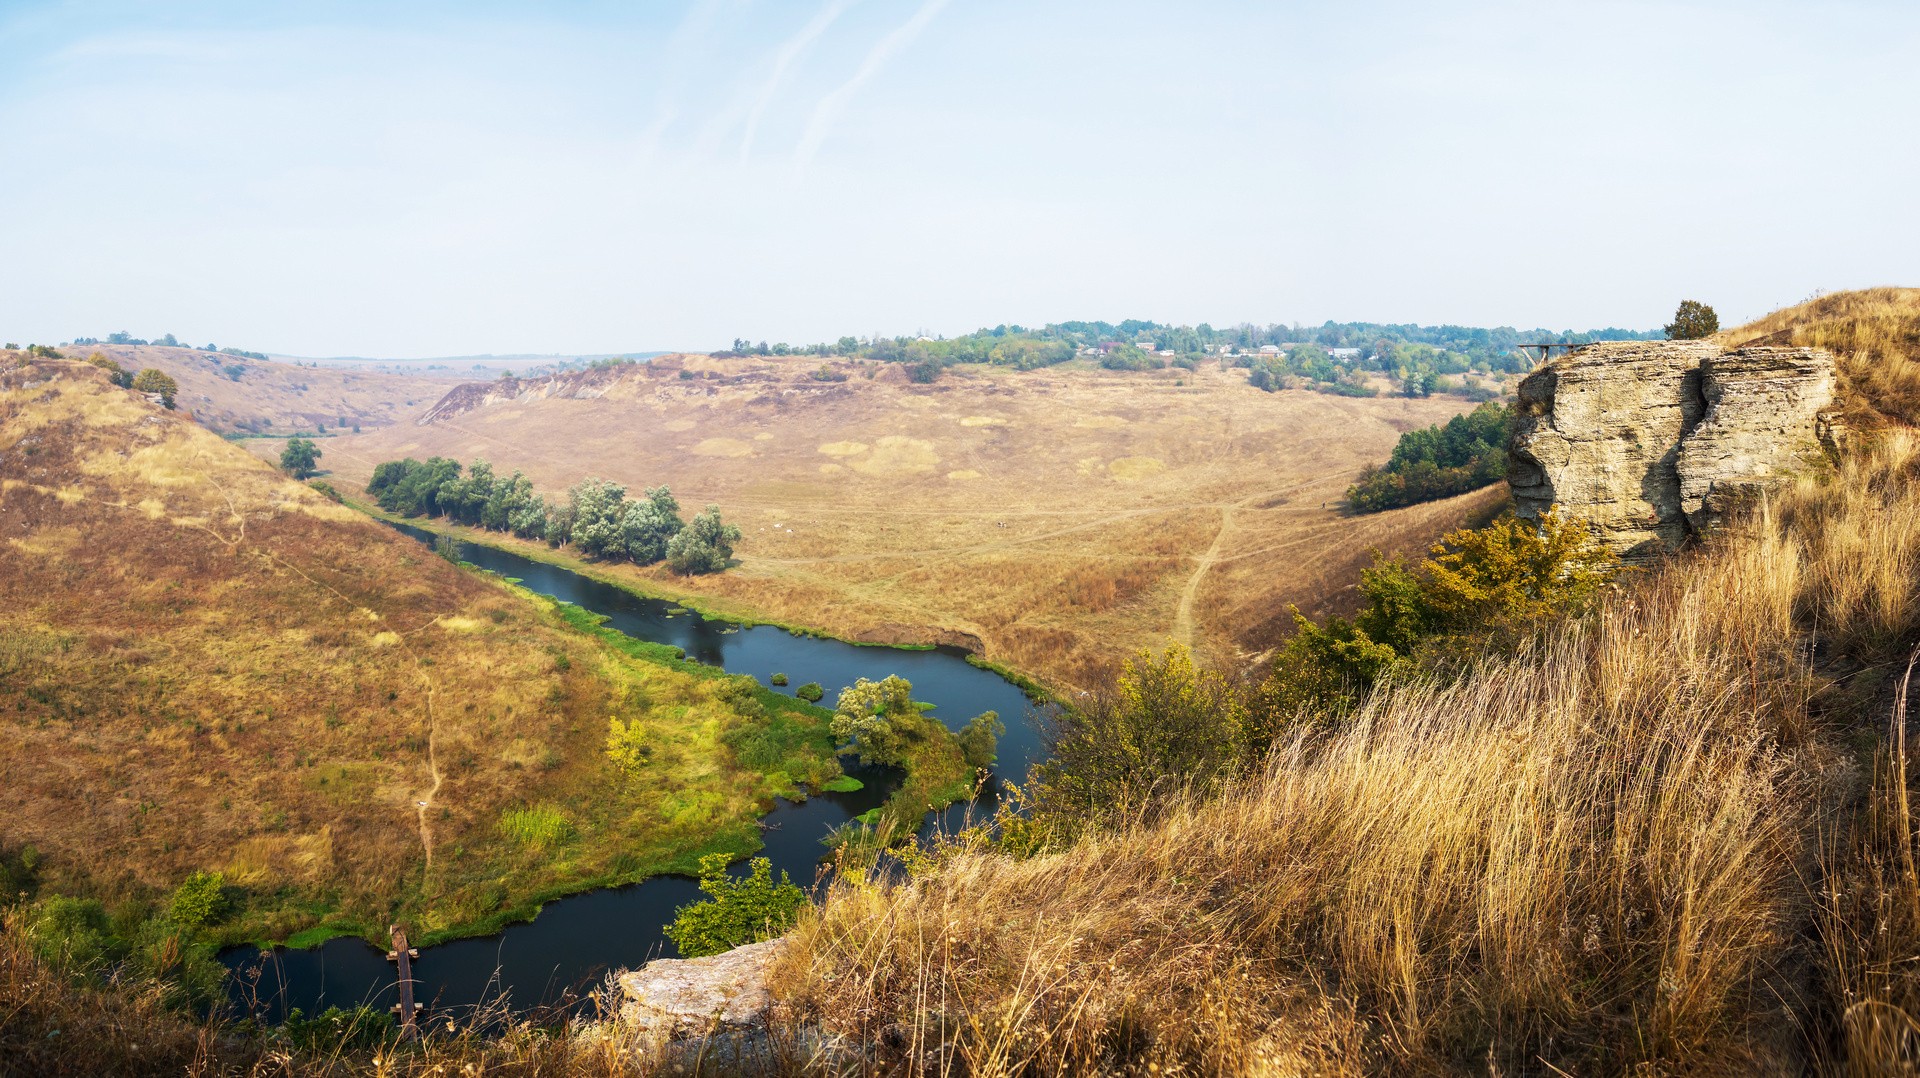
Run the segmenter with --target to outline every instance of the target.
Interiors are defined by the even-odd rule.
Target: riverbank
[[[408,517],[388,512],[373,503],[347,496],[344,505],[382,522],[416,529],[505,552],[564,569],[644,598],[671,602],[711,621],[744,627],[768,626],[799,636],[835,641],[857,647],[931,651],[944,644],[967,651],[967,663],[995,674],[1020,687],[1035,704],[1053,703],[1067,695],[1042,679],[980,654],[977,638],[973,645],[949,642],[945,637],[967,635],[926,628],[917,633],[931,640],[866,640],[772,618],[746,604],[673,585],[634,565],[591,561],[550,546],[545,541],[524,539],[507,533],[471,527],[436,517]],[[892,635],[914,635],[915,630],[891,625]]]
[[[828,638],[705,620],[668,599],[647,598],[607,581],[478,542],[465,549],[466,561],[504,589],[531,594],[577,633],[592,634],[613,662],[641,665],[729,690],[771,715],[817,720],[828,714],[792,696],[810,681],[835,689],[861,680],[903,676],[949,731],[985,710],[998,712],[1007,725],[995,771],[1021,777],[1041,750],[1025,694],[1012,683],[970,664],[958,649],[907,650],[856,646]],[[673,952],[661,931],[680,907],[701,897],[685,863],[631,886],[623,879],[581,877],[548,901],[536,919],[500,923],[501,934],[460,938],[425,949],[415,971],[446,1010],[485,1006],[510,990],[516,1009],[553,1001],[556,992],[593,981],[605,967],[632,967]],[[975,793],[976,776],[947,738],[925,739],[906,771],[853,766],[838,780],[807,782],[804,802],[777,798],[746,839],[726,852],[741,857],[750,846],[801,885],[815,883],[830,837],[861,838],[868,832],[848,826],[886,812],[894,818],[893,834],[910,833],[932,808],[936,826],[953,828],[994,805],[1000,786],[991,778],[979,787],[981,800],[952,804]],[[382,951],[358,939],[336,939],[314,949],[258,955],[252,948],[223,955],[228,967],[243,977],[258,969],[274,1002],[262,1020],[273,1021],[295,1005],[312,1014],[327,1001],[371,999],[392,986]],[[785,768],[767,757],[765,741],[757,736],[726,743],[727,757],[771,775]],[[417,542],[432,543],[438,534],[406,522],[394,526]],[[468,929],[488,927],[475,918]]]
[[[316,901],[247,906],[209,935],[220,947],[245,944],[310,948],[344,936],[382,944],[391,918],[412,915],[415,941],[424,947],[500,932],[505,925],[534,920],[548,903],[583,892],[630,885],[664,875],[696,876],[700,858],[718,853],[737,861],[765,848],[759,822],[780,800],[805,801],[811,791],[845,779],[831,732],[831,711],[689,658],[677,647],[630,637],[605,626],[605,616],[532,591],[497,573],[462,566],[592,645],[563,658],[568,665],[585,660],[620,691],[612,710],[646,758],[630,775],[609,764],[610,749],[569,762],[547,755],[526,763],[537,770],[575,769],[595,792],[591,798],[530,802],[502,813],[493,842],[452,850],[446,868],[404,882],[390,909],[358,913]],[[745,737],[753,738],[757,755],[744,762],[736,746]],[[289,918],[306,926],[287,933]]]

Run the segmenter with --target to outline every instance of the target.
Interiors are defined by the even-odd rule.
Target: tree
[[[712,854],[701,858],[699,888],[712,898],[678,908],[674,922],[664,930],[685,959],[718,954],[742,945],[775,938],[792,926],[808,899],[783,870],[777,885],[772,878],[770,860],[755,857],[748,877],[738,880],[726,874],[727,854]]]
[[[666,485],[646,490],[645,499],[628,503],[622,522],[623,539],[628,556],[637,564],[651,564],[667,558],[670,543],[686,527],[679,514],[679,506]]]
[[[669,566],[674,572],[687,575],[720,571],[727,567],[733,557],[733,544],[741,538],[739,527],[722,522],[717,505],[709,505],[704,512],[696,516],[668,542],[665,553]]]
[[[148,368],[141,370],[133,380],[131,388],[136,392],[158,396],[163,407],[170,409],[174,408],[174,397],[177,392],[177,382],[159,369]]]
[[[989,768],[997,759],[997,741],[1005,732],[1006,728],[996,712],[990,710],[973,718],[956,736],[964,758],[969,766],[979,769]]]
[[[599,557],[618,557],[627,553],[623,526],[626,510],[624,485],[589,477],[568,490],[572,524],[569,538],[585,555]]]
[[[1694,300],[1684,300],[1678,306],[1673,323],[1666,326],[1665,331],[1669,339],[1682,340],[1700,339],[1710,336],[1719,329],[1717,314],[1711,307]]]
[[[841,752],[852,751],[863,763],[898,766],[904,762],[907,743],[920,734],[920,711],[911,698],[912,685],[905,679],[894,674],[877,683],[863,677],[840,694],[830,729],[842,746]]]
[[[280,467],[296,479],[306,479],[315,474],[317,460],[322,454],[315,443],[308,439],[296,437],[288,441],[280,457]]]

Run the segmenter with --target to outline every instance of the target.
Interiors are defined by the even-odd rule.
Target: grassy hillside
[[[1462,398],[1354,400],[1307,392],[1264,393],[1246,384],[1245,372],[1210,361],[1194,371],[1119,372],[1069,367],[1026,372],[984,367],[953,368],[934,386],[910,385],[896,364],[839,364],[840,382],[816,380],[819,358],[690,359],[572,374],[556,381],[465,388],[433,411],[431,420],[323,443],[341,491],[363,485],[378,462],[405,457],[488,458],[502,474],[523,469],[540,491],[557,495],[589,474],[624,482],[631,490],[666,483],[687,507],[715,503],[746,532],[729,573],[692,580],[614,566],[638,582],[718,609],[880,642],[972,641],[987,657],[1067,687],[1099,683],[1117,656],[1181,641],[1220,665],[1236,665],[1284,636],[1289,603],[1316,612],[1339,606],[1369,547],[1416,550],[1499,494],[1490,493],[1353,520],[1340,515],[1339,500],[1363,464],[1385,458],[1401,434],[1471,408]]]
[[[162,370],[178,382],[177,405],[210,429],[223,434],[311,433],[323,425],[328,431],[378,428],[413,418],[468,376],[442,372],[398,373],[348,369],[299,367],[292,364],[175,347],[101,344],[71,346],[65,353],[79,359],[99,352],[132,372],[149,367]]]
[[[1838,356],[1848,419],[1857,428],[1871,430],[1890,424],[1920,425],[1920,288],[1878,288],[1827,295],[1774,313],[1751,324],[1719,335],[1728,345],[1765,344],[1823,347]]]
[[[1460,677],[1420,676],[1378,690],[1355,715],[1321,717],[1219,799],[1176,799],[1152,817],[1099,829],[1029,857],[991,843],[966,843],[908,883],[840,881],[774,980],[800,1014],[828,1018],[908,1071],[977,1073],[1909,1074],[1920,1055],[1920,904],[1903,708],[1920,634],[1920,436],[1901,426],[1902,393],[1858,396],[1854,412],[1880,426],[1832,478],[1808,477],[1746,523],[1628,583],[1587,618],[1555,628],[1531,648],[1485,656]],[[1879,298],[1832,297],[1739,332],[1863,344],[1847,361],[1852,388],[1893,383],[1917,357],[1894,330],[1845,312],[1886,309]]]
[[[235,445],[108,383],[104,372],[78,362],[0,358],[0,854],[37,848],[44,890],[143,904],[197,870],[224,872],[240,910],[220,931],[230,938],[377,930],[399,915],[427,938],[481,926],[556,891],[693,864],[699,851],[754,847],[756,806],[794,781],[837,775],[821,712],[643,647],[615,648],[527,593],[447,563],[417,544],[288,480]],[[735,766],[722,738],[742,726],[767,726],[788,757],[765,774]],[[649,754],[632,775],[614,767],[604,751],[611,718],[633,723]]]

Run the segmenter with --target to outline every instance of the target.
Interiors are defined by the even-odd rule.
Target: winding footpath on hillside
[[[412,662],[423,686],[427,733],[427,761],[430,783],[424,797],[414,797],[418,832],[424,853],[425,866],[423,874],[431,872],[434,852],[434,835],[428,815],[443,784],[443,774],[438,766],[436,747],[437,727],[435,702],[438,686],[409,641],[410,637],[440,622],[444,614],[437,614],[422,626],[403,632],[394,629],[394,635]],[[245,550],[269,564],[289,571],[337,598],[351,610],[364,610],[377,622],[386,622],[385,615],[364,607],[334,587],[260,546],[246,544],[246,518],[226,488],[210,473],[202,468],[198,475],[221,495],[239,529],[233,537],[224,536],[210,525],[195,525],[235,551]]]

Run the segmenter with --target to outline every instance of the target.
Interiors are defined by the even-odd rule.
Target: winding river
[[[1040,739],[1024,692],[997,674],[970,664],[960,648],[921,650],[867,646],[803,636],[770,626],[738,627],[679,612],[672,602],[648,599],[559,567],[494,548],[466,543],[462,557],[483,569],[519,579],[525,588],[609,616],[608,626],[638,638],[683,647],[689,658],[754,678],[785,694],[810,681],[828,688],[827,700],[860,677],[877,680],[894,673],[912,682],[914,699],[935,705],[931,713],[955,728],[987,709],[997,711],[1008,728],[999,743],[996,775],[1021,776],[1038,757]],[[418,994],[436,1015],[466,1015],[481,1007],[505,1006],[516,1012],[575,1002],[610,969],[631,968],[674,952],[662,933],[677,908],[701,897],[693,879],[663,875],[629,886],[585,892],[547,903],[534,920],[509,926],[498,935],[457,940],[422,950],[414,968]],[[347,1009],[364,1003],[383,1010],[395,1003],[394,973],[381,950],[358,938],[342,937],[310,949],[235,947],[222,952],[234,1003],[268,1021],[279,1021],[295,1006],[310,1016],[333,1004]],[[867,787],[849,794],[816,794],[804,802],[780,801],[762,820],[764,856],[803,886],[815,882],[826,832],[881,804],[898,782],[897,774],[881,769],[850,769]],[[951,827],[997,801],[997,780],[972,806],[953,805],[937,823]],[[422,529],[395,524],[404,533],[430,543],[435,535]],[[789,686],[772,687],[775,672],[788,674]]]

